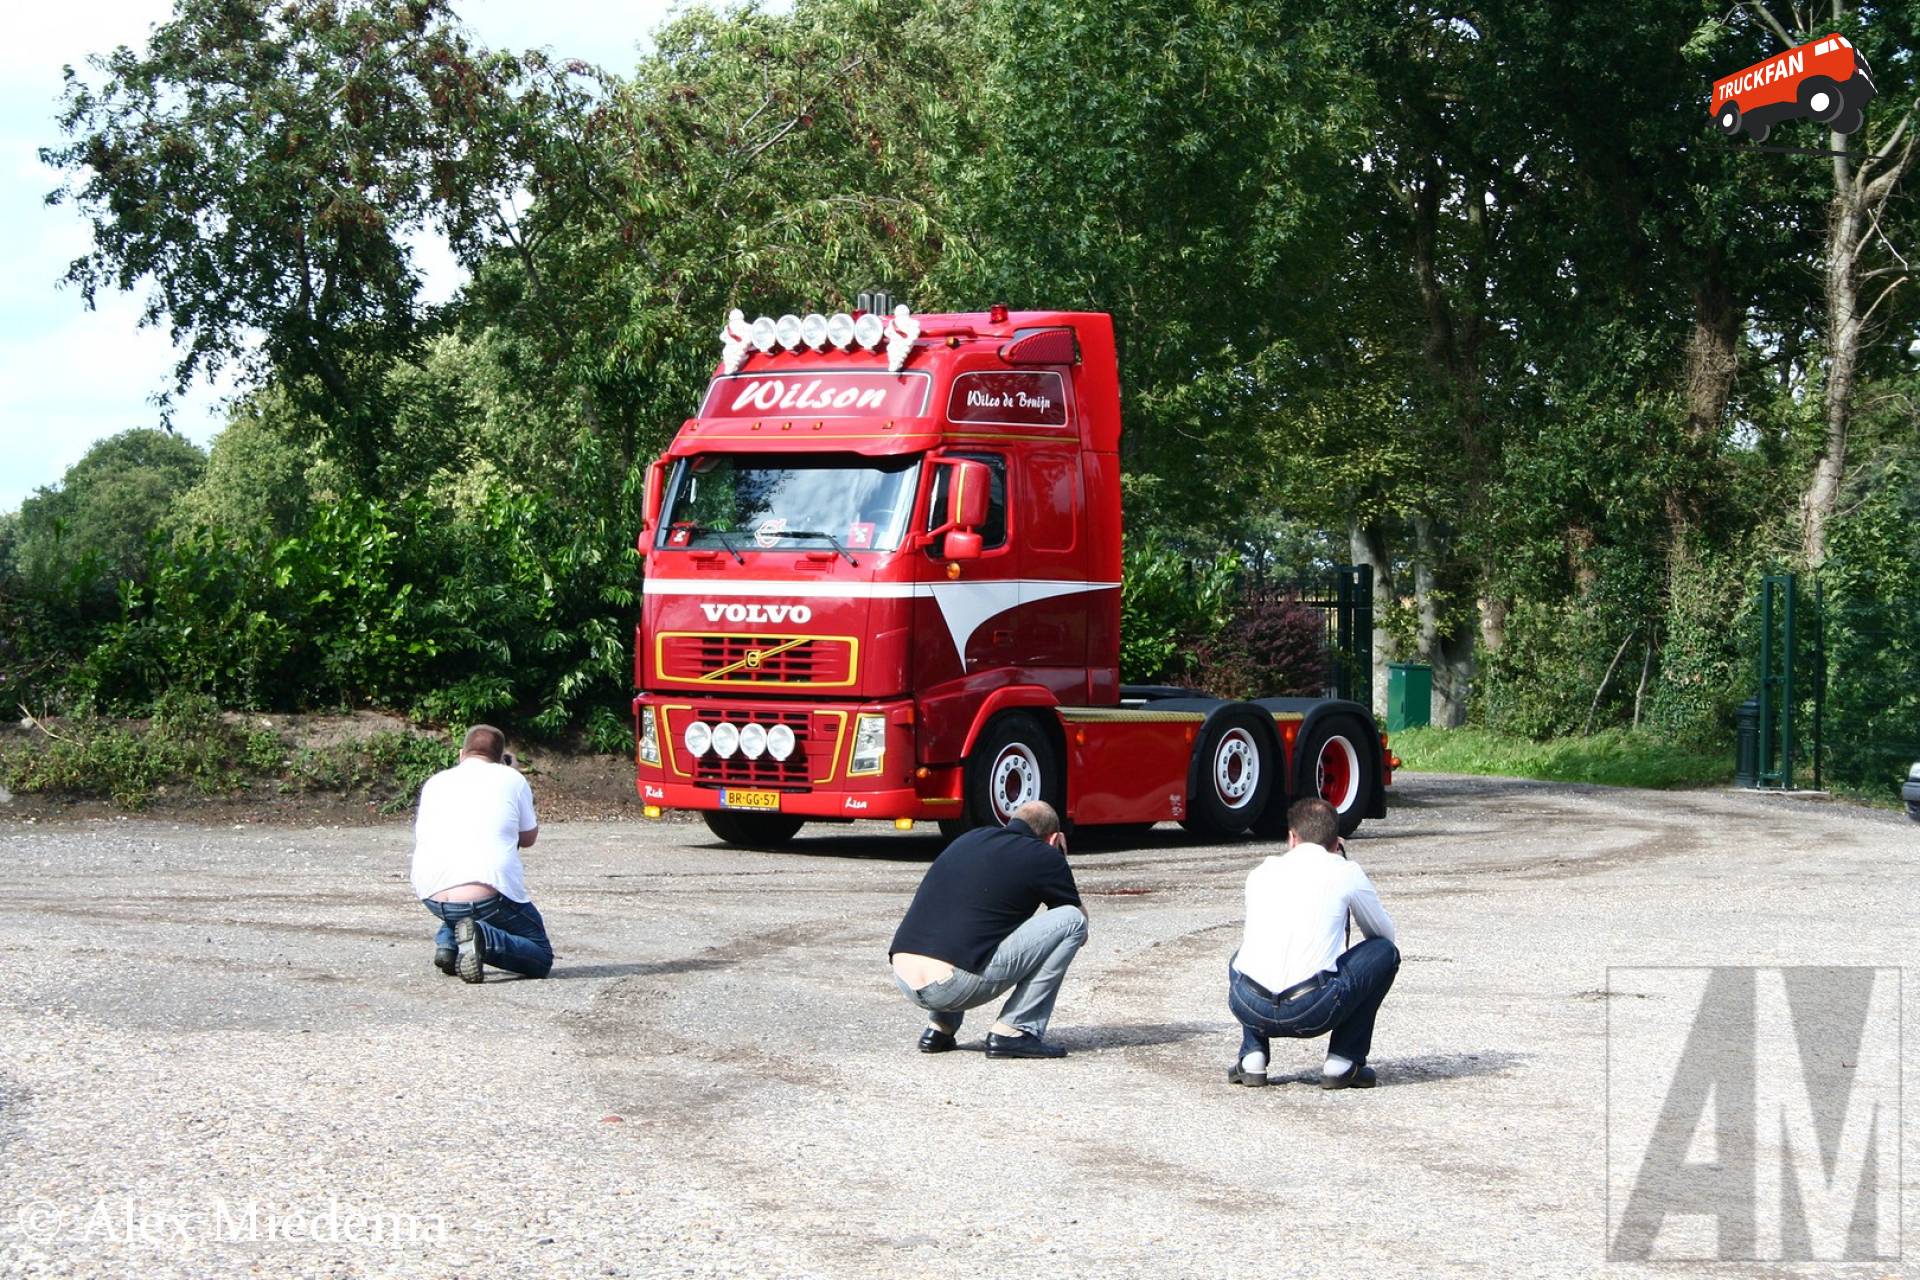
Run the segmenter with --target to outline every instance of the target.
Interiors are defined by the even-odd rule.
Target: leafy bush
[[[1204,691],[1227,699],[1266,696],[1317,696],[1325,692],[1331,676],[1325,615],[1319,610],[1279,596],[1260,594],[1244,600],[1215,637],[1201,641],[1195,648],[1195,684]]]
[[[1125,548],[1123,569],[1120,661],[1121,679],[1128,683],[1178,683],[1190,678],[1194,668],[1194,645],[1215,635],[1229,619],[1239,564],[1237,556],[1226,555],[1204,563],[1193,561],[1151,532]]]

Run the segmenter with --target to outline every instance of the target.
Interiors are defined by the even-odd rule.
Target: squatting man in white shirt
[[[1231,1009],[1244,1028],[1239,1057],[1227,1074],[1231,1084],[1266,1086],[1271,1037],[1308,1038],[1331,1033],[1321,1079],[1323,1089],[1373,1087],[1376,1072],[1367,1064],[1377,1012],[1395,978],[1400,960],[1394,926],[1367,875],[1343,855],[1335,810],[1322,798],[1300,799],[1288,809],[1288,852],[1265,859],[1247,878],[1244,940],[1229,965]],[[1365,940],[1343,952],[1349,913]]]
[[[546,978],[553,965],[553,952],[542,921],[525,887],[520,851],[534,845],[539,830],[530,785],[511,762],[501,730],[477,724],[466,734],[457,764],[430,777],[420,793],[411,876],[413,889],[426,908],[442,921],[435,942],[434,966],[469,983],[482,982],[487,964],[532,978]]]

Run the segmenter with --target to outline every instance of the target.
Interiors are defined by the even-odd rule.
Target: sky
[[[54,484],[93,442],[131,427],[159,425],[152,395],[170,387],[175,354],[164,326],[140,328],[144,293],[103,295],[90,313],[75,289],[59,285],[68,263],[88,249],[88,226],[71,206],[47,207],[43,199],[60,177],[38,161],[37,148],[61,141],[56,122],[65,63],[83,69],[87,55],[144,43],[152,27],[172,14],[171,0],[81,0],[22,5],[8,17],[6,39],[0,42],[0,512],[12,511],[39,486]],[[455,9],[482,45],[498,48],[544,48],[626,72],[645,38],[672,10],[671,0],[638,0],[617,6],[583,0],[455,0]],[[202,383],[175,400],[174,426],[204,447],[224,423],[223,401],[236,390],[231,383]],[[442,245],[425,245],[419,255],[431,297],[444,298],[461,284],[460,271]]]

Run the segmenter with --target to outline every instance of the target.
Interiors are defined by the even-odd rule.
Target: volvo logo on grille
[[[750,669],[756,669],[761,665],[764,653],[760,650],[752,650],[747,653],[744,660],[745,666]]]
[[[805,624],[811,621],[811,607],[801,604],[758,604],[701,602],[700,607],[708,622],[740,622]]]

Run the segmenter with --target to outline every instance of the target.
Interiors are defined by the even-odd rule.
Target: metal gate
[[[1757,750],[1753,784],[1756,789],[1795,790],[1798,756],[1804,744],[1814,791],[1822,788],[1822,745],[1826,674],[1822,597],[1817,581],[1809,598],[1805,599],[1796,573],[1773,573],[1762,578],[1758,613]]]
[[[1373,568],[1369,565],[1340,565],[1319,576],[1280,583],[1254,583],[1242,587],[1241,598],[1282,600],[1321,611],[1329,682],[1324,694],[1372,706],[1373,632]]]

